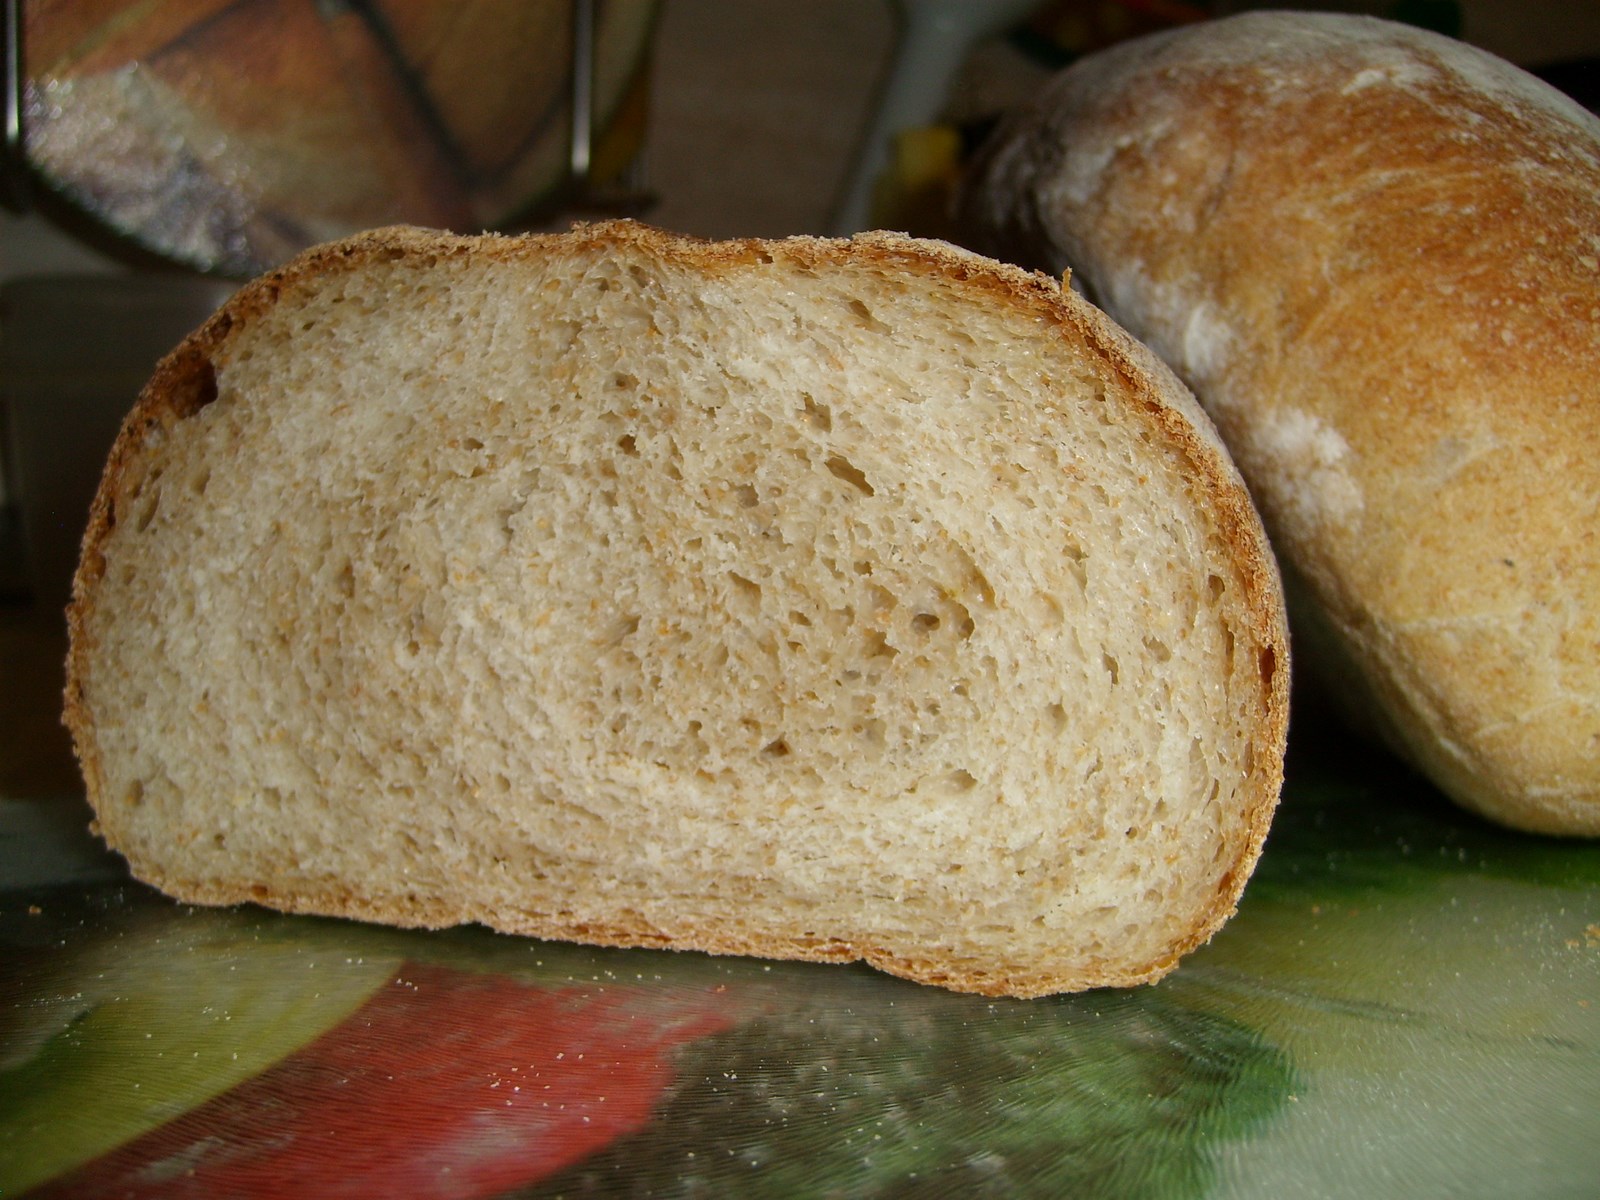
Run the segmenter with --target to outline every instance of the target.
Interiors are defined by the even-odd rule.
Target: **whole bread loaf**
[[[318,249],[245,289],[163,362],[123,428],[95,504],[72,602],[68,716],[101,832],[142,878],[192,903],[242,902],[425,927],[470,922],[543,937],[819,960],[867,960],[900,975],[978,992],[1026,995],[1156,979],[1228,918],[1260,850],[1281,783],[1288,659],[1277,571],[1242,483],[1197,404],[1155,358],[1056,282],[949,247],[890,235],[709,244],[614,222],[550,236],[461,238],[393,228]]]
[[[1214,418],[1254,493],[1285,571],[1300,666],[1310,665],[1358,721],[1380,732],[1460,803],[1516,828],[1565,834],[1600,835],[1600,121],[1531,76],[1485,53],[1440,36],[1365,17],[1267,13],[1230,18],[1127,43],[1071,66],[996,134],[963,199],[975,244],[1023,263],[1073,271],[1096,301],[1178,370]]]

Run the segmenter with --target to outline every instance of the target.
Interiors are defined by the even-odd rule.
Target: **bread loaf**
[[[1209,409],[1251,487],[1285,571],[1300,666],[1310,664],[1361,723],[1379,731],[1461,804],[1518,829],[1600,835],[1600,133],[1600,121],[1529,75],[1463,43],[1375,19],[1330,15],[1254,13],[1126,43],[1069,68],[999,131],[968,186],[963,205],[976,244],[1029,265],[1073,269],[1095,299],[1171,364]]]
[[[978,992],[1026,995],[1156,979],[1227,919],[1257,857],[1281,783],[1288,668],[1279,582],[1249,497],[1199,408],[1154,357],[1054,282],[946,246],[889,235],[708,244],[616,222],[520,239],[385,230],[316,250],[245,289],[160,365],[111,453],[74,586],[68,716],[100,830],[140,877],[191,903],[242,902],[425,927],[470,922],[548,938],[820,960],[867,960],[900,975]]]

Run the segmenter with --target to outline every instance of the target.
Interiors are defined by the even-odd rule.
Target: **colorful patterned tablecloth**
[[[1600,1192],[1600,846],[1508,835],[1454,811],[1396,763],[1329,754],[1296,756],[1277,824],[1236,919],[1165,981],[1151,987],[1022,1002],[959,996],[863,969],[555,945],[467,928],[430,934],[243,909],[183,907],[134,882],[85,832],[82,802],[0,802],[0,1196],[217,1196],[876,1195],[1586,1197]]]

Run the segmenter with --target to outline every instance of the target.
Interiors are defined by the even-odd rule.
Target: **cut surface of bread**
[[[1073,64],[998,133],[967,195],[977,245],[1035,267],[1073,270],[1107,311],[1172,365],[1211,413],[1254,492],[1290,586],[1299,662],[1365,727],[1376,730],[1457,802],[1509,827],[1547,833],[1600,837],[1600,287],[1600,120],[1526,72],[1471,46],[1392,22],[1337,14],[1254,13],[1132,41]]]
[[[1156,979],[1227,919],[1258,855],[1281,784],[1288,665],[1279,582],[1254,511],[1214,433],[1182,387],[1139,345],[1053,281],[941,245],[891,235],[710,244],[623,222],[528,238],[464,238],[393,228],[318,249],[248,287],[162,364],[124,428],[97,498],[71,609],[68,716],[101,832],[140,877],[189,902],[240,902],[419,926],[474,922],[533,936],[806,959],[867,960],[893,973],[963,990],[1026,995]]]

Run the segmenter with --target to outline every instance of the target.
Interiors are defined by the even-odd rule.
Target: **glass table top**
[[[1278,820],[1235,920],[1159,985],[1029,1001],[997,1001],[918,986],[867,969],[557,945],[468,928],[426,933],[266,912],[181,906],[136,882],[86,831],[83,801],[0,801],[0,1196],[193,1196],[898,1195],[1177,1197],[1329,1196],[1573,1197],[1600,1194],[1600,846],[1509,834],[1460,814],[1392,760],[1337,752],[1295,754]]]

